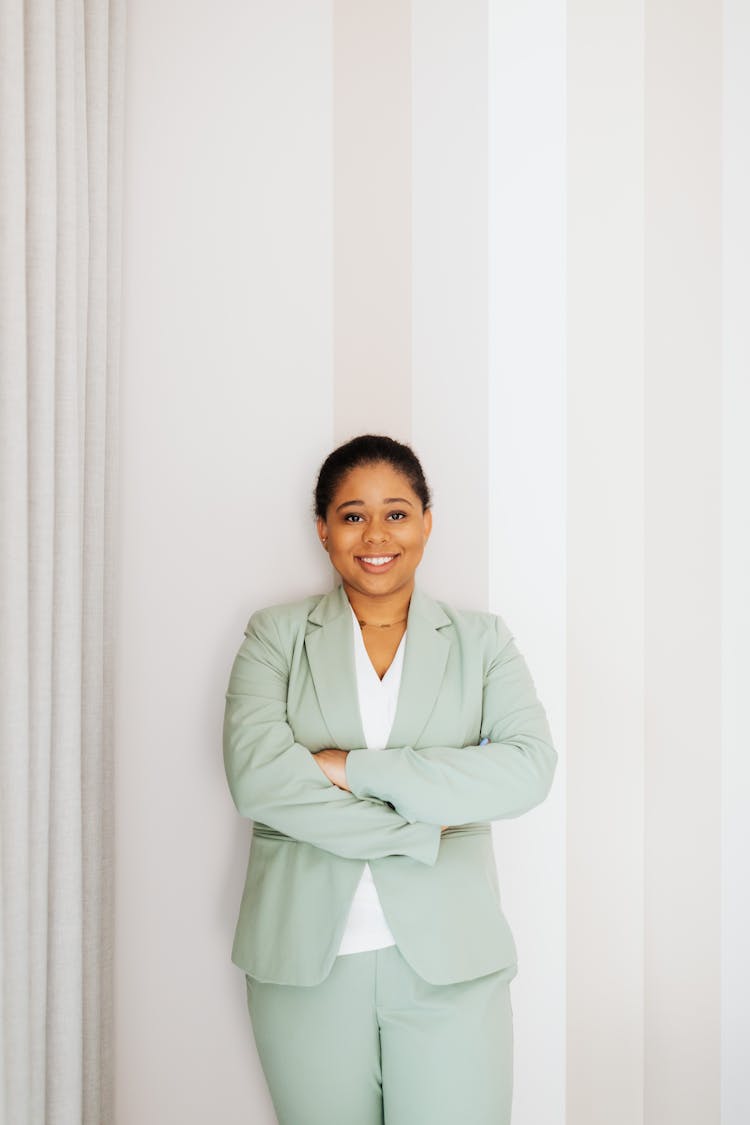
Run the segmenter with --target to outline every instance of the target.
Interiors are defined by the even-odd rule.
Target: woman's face
[[[420,561],[432,527],[432,510],[423,511],[421,501],[404,475],[385,461],[354,468],[343,478],[330,503],[326,520],[317,519],[318,533],[347,592],[351,589],[363,595],[379,597],[393,594],[400,590],[413,588],[414,573]]]

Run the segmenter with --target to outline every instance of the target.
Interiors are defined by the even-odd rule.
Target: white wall
[[[520,972],[513,985],[516,1045],[514,1125],[744,1125],[748,1112],[747,819],[750,790],[744,717],[750,562],[745,482],[748,478],[748,161],[750,24],[741,3],[563,0],[325,0],[212,3],[129,2],[123,328],[117,796],[116,1077],[118,1124],[275,1121],[252,1040],[241,973],[229,959],[250,834],[225,789],[220,728],[228,669],[253,608],[329,587],[331,576],[312,529],[311,490],[318,464],[334,443],[371,428],[413,441],[435,490],[435,530],[421,573],[425,589],[446,600],[499,612],[515,632],[547,708],[561,758],[555,788],[542,808],[493,828],[504,903],[519,944]]]
[[[221,752],[223,705],[230,665],[253,609],[324,587],[329,575],[313,530],[311,490],[318,464],[332,444],[331,16],[329,4],[169,4],[134,0],[129,13],[121,471],[122,508],[117,757],[116,1101],[119,1125],[220,1122],[227,1125],[274,1121],[246,1012],[243,974],[229,960],[250,837],[249,824],[238,817],[226,787]]]
[[[514,1120],[531,1125],[552,1125],[564,1121],[566,1049],[565,799],[567,766],[565,637],[566,633],[565,168],[565,86],[566,17],[564,0],[491,0],[489,16],[489,223],[489,400],[487,409],[489,452],[488,542],[489,608],[504,617],[526,656],[550,721],[559,755],[555,785],[546,802],[528,815],[493,827],[504,903],[519,948],[519,973],[514,982],[515,1071]]]

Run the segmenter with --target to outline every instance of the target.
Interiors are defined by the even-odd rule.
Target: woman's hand
[[[345,766],[348,751],[332,748],[328,748],[314,753],[313,757],[323,772],[333,784],[346,791],[351,791],[347,783]]]
[[[327,748],[313,754],[314,759],[322,771],[333,784],[346,791],[351,791],[347,783],[346,774],[346,759],[349,751],[333,748]],[[441,829],[441,834],[448,826],[444,825]]]

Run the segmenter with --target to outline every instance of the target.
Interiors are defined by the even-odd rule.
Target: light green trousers
[[[259,1057],[280,1125],[509,1125],[512,1099],[513,1045],[512,1010],[508,985],[517,972],[515,965],[479,978],[448,985],[432,985],[412,971],[396,946],[338,956],[326,980],[310,987],[264,983],[246,975],[248,1009]]]

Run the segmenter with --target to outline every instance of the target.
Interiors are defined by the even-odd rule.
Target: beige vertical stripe
[[[489,556],[488,283],[489,268],[488,175],[488,0],[457,0],[436,4],[429,0],[413,0],[414,170],[413,438],[433,486],[435,517],[429,553],[422,566],[423,583],[449,603],[487,609]]]
[[[391,0],[338,0],[334,7],[334,432],[339,441],[359,432],[385,432],[407,441],[411,432],[411,4]]]
[[[646,17],[646,675],[646,927],[645,1120],[648,1125],[718,1125],[720,1118],[720,783],[721,779],[720,520],[720,466],[721,6],[710,0],[649,0]]]
[[[750,679],[750,509],[747,500],[747,482],[750,477],[750,449],[747,438],[750,428],[750,215],[747,204],[750,193],[750,7],[745,0],[726,0],[723,6],[723,59],[722,188],[723,196],[722,299],[723,305],[722,462],[722,707],[722,820],[723,824],[722,963],[722,1125],[745,1125],[750,1119],[750,1069],[747,1064],[750,1039],[750,969],[747,952],[750,947],[750,881],[747,874],[750,851],[750,759],[747,732],[747,692]]]
[[[623,0],[602,5],[593,0],[571,0],[568,9],[568,396],[567,400],[568,632],[567,814],[568,830],[568,1055],[567,1120],[573,1125],[639,1125],[642,1119],[643,1077],[643,459],[643,152],[643,15],[639,5]]]

